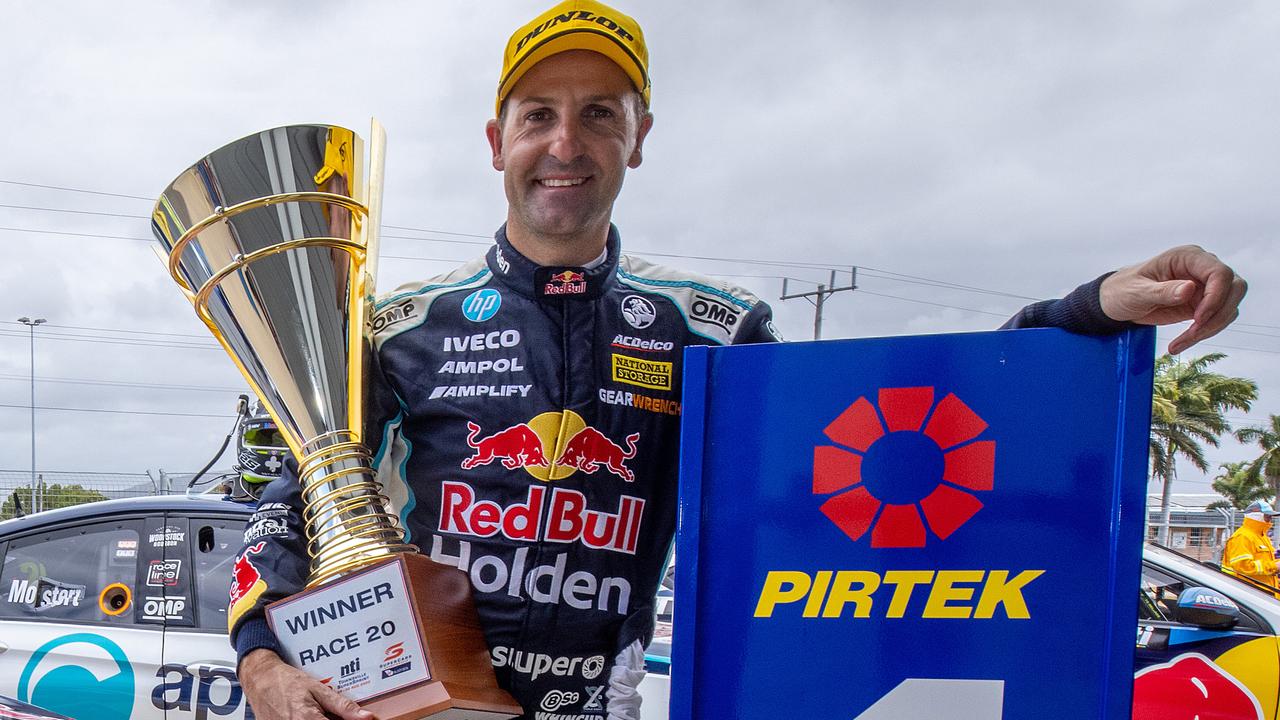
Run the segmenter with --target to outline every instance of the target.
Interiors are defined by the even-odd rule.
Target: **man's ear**
[[[502,153],[502,138],[500,125],[498,119],[491,119],[486,124],[485,132],[492,151],[492,164],[495,170],[504,171],[505,163]]]
[[[629,168],[633,169],[639,166],[642,161],[642,149],[643,143],[647,135],[653,124],[653,114],[646,111],[641,117],[637,133],[635,146],[627,164]]]

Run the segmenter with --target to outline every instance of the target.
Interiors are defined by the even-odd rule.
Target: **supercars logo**
[[[869,533],[872,548],[924,547],[930,534],[945,541],[984,506],[976,493],[993,490],[995,441],[977,440],[988,424],[952,393],[935,403],[932,386],[880,389],[875,406],[865,397],[858,398],[824,429],[825,436],[836,444],[815,446],[812,493],[826,498],[820,511],[855,542]]]
[[[594,427],[587,425],[581,416],[572,411],[542,413],[530,420],[479,438],[482,427],[469,420],[467,443],[474,453],[461,462],[461,468],[469,470],[498,461],[508,470],[523,468],[537,479],[546,481],[566,478],[579,471],[592,475],[602,468],[628,482],[634,481],[634,472],[625,464],[635,456],[640,433],[633,433],[625,437],[625,448]]]

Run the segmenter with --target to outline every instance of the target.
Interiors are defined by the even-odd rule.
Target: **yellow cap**
[[[515,31],[506,45],[496,101],[496,113],[500,115],[503,101],[521,77],[538,62],[560,52],[571,50],[589,50],[605,55],[626,73],[647,105],[650,98],[650,87],[647,67],[648,55],[641,28],[634,19],[602,3],[591,0],[564,0]]]

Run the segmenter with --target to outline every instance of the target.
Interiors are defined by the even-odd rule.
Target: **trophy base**
[[[498,687],[474,604],[469,576],[457,568],[435,563],[421,554],[397,554],[331,582],[268,605],[267,618],[280,641],[286,660],[351,698],[383,720],[503,720],[523,715],[523,709],[507,692]]]

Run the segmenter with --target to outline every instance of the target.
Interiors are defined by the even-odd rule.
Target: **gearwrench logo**
[[[872,548],[924,547],[931,536],[944,541],[984,506],[976,494],[993,490],[995,441],[976,439],[988,428],[987,423],[952,393],[935,402],[935,389],[931,387],[881,388],[874,405],[865,397],[859,397],[823,430],[832,443],[814,447],[813,494],[827,498],[819,510],[855,542],[869,533]]]

